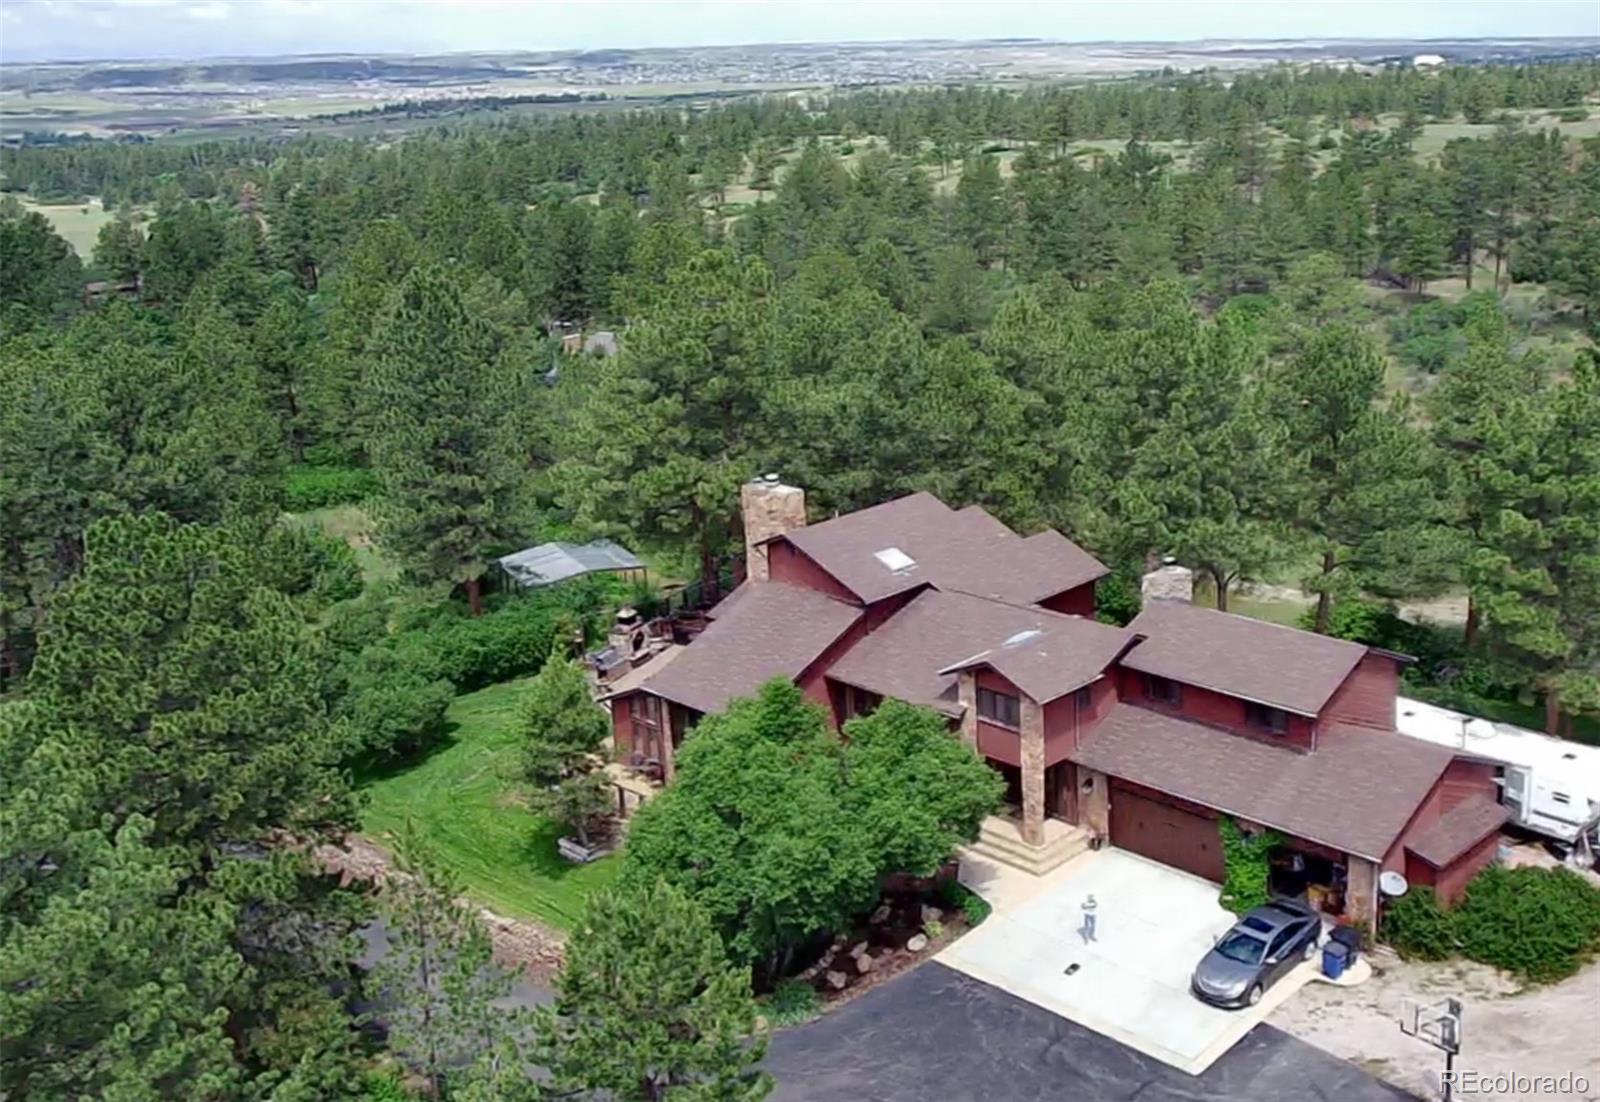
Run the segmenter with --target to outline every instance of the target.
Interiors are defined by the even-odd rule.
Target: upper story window
[[[876,711],[882,701],[882,697],[878,694],[867,691],[854,686],[846,686],[846,709],[849,717],[866,716]]]
[[[1091,708],[1093,701],[1093,696],[1092,687],[1085,686],[1077,690],[1074,694],[1075,706],[1080,713]]]
[[[1147,673],[1144,680],[1145,694],[1149,699],[1176,706],[1181,703],[1181,687],[1178,683],[1167,678]]]
[[[1245,708],[1247,721],[1253,726],[1278,734],[1287,733],[1289,724],[1288,715],[1284,710],[1259,703],[1246,701]]]
[[[991,723],[1012,728],[1020,728],[1020,699],[1016,696],[983,688],[979,688],[977,694],[977,704],[979,717]]]

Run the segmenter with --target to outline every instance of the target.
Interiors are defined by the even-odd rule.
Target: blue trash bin
[[[1349,962],[1349,950],[1347,946],[1337,941],[1330,940],[1323,946],[1322,959],[1322,970],[1324,975],[1331,979],[1338,979],[1344,972]]]

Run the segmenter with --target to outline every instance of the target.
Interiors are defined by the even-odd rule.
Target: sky
[[[1236,0],[1230,3],[1197,0],[1043,0],[545,0],[0,0],[0,61],[261,56],[306,53],[424,53],[835,41],[888,41],[911,38],[1037,37],[1075,41],[1181,41],[1208,38],[1408,38],[1600,35],[1600,0]]]

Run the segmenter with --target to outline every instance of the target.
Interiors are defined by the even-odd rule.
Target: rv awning
[[[584,544],[552,541],[499,558],[498,563],[512,581],[524,587],[541,587],[571,578],[593,573],[645,569],[645,564],[629,550],[610,540],[603,539]]]

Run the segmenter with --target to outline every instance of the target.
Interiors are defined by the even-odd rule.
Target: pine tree
[[[660,881],[633,889],[613,889],[591,898],[580,930],[569,942],[554,1007],[540,1013],[538,1061],[551,1071],[551,1096],[638,1102],[757,1102],[771,1092],[772,1080],[758,1069],[766,1043],[759,1037],[747,970],[728,963],[721,941],[706,914],[681,891]]]
[[[383,997],[381,1013],[391,1047],[426,1080],[431,1095],[450,1096],[468,1084],[503,1074],[507,1060],[521,1068],[515,1054],[526,1037],[521,1016],[492,1004],[512,991],[515,975],[493,960],[492,944],[476,908],[460,898],[460,887],[449,872],[426,856],[415,833],[408,827],[396,850],[394,867],[387,879],[380,907],[388,949],[369,982]]]
[[[363,400],[373,428],[366,444],[381,486],[375,509],[380,541],[398,556],[410,574],[421,582],[463,585],[473,615],[483,612],[481,581],[491,557],[517,536],[515,518],[509,513],[519,475],[507,427],[515,392],[506,369],[496,361],[493,335],[482,320],[468,312],[456,281],[443,269],[425,267],[413,271],[395,291],[374,337],[363,385]]]
[[[608,714],[594,702],[583,667],[565,655],[553,654],[530,684],[523,701],[523,724],[525,735],[522,752],[521,779],[528,786],[532,807],[573,828],[581,844],[587,845],[595,820],[610,807],[610,786],[601,768],[604,741],[611,731]]]

